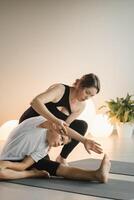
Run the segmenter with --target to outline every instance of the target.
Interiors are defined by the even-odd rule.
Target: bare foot
[[[39,170],[34,168],[31,170],[29,170],[29,173],[30,171],[34,178],[35,177],[44,177],[42,178],[46,177],[44,178],[50,178],[50,175],[47,171],[43,170]]]
[[[66,160],[67,159],[65,159],[59,155],[56,159],[56,162],[63,164],[67,166],[68,166],[68,164]]]
[[[111,165],[111,163],[107,155],[105,154],[102,161],[100,166],[98,170],[97,171],[97,178],[99,181],[99,182],[103,183],[107,183],[108,181],[109,173]]]

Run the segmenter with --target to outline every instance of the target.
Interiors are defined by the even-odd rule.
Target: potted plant
[[[100,108],[105,107],[107,108],[106,114],[107,113],[110,119],[110,121],[116,125],[117,132],[120,137],[131,137],[133,132],[134,126],[134,100],[132,100],[132,95],[127,94],[125,98],[124,97],[120,98],[118,97],[114,100],[112,99],[108,101],[106,101],[106,105],[105,105]]]

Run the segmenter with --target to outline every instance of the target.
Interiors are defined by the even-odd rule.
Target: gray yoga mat
[[[125,175],[134,176],[134,163],[127,162],[117,161],[111,161],[111,165],[112,163],[110,173],[116,174],[120,174]],[[79,168],[90,169],[97,169],[101,162],[101,160],[97,159],[83,159],[85,160],[80,160],[72,162],[69,163],[70,166],[81,167]]]
[[[130,200],[134,199],[134,182],[125,181],[119,180],[110,179],[108,183],[106,184],[99,183],[95,182],[83,181],[78,181],[68,180],[61,178],[41,179],[36,179],[23,179],[11,181],[9,182],[19,184],[30,186],[48,189],[57,190],[61,191],[74,193],[92,196],[99,197],[108,198],[118,200]]]

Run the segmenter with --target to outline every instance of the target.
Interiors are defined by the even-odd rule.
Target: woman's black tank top
[[[45,105],[50,112],[56,117],[65,121],[67,119],[68,115],[65,114],[58,109],[58,107],[65,107],[68,111],[70,116],[71,112],[71,110],[69,101],[70,87],[66,85],[64,85],[65,87],[65,91],[63,97],[56,103],[50,102],[45,104]],[[26,119],[37,116],[41,115],[39,114],[30,106],[22,115],[20,118],[19,123],[20,123]]]

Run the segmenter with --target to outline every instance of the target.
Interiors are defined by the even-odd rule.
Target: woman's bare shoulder
[[[52,85],[47,89],[47,91],[50,90],[54,89],[58,90],[62,90],[60,91],[65,90],[65,85],[61,83],[56,83]]]
[[[59,101],[59,100],[63,95],[65,91],[65,86],[61,83],[56,83],[52,85],[45,91],[45,92],[41,94],[41,96],[44,100],[44,98],[47,99],[52,100],[50,101],[55,102]]]

